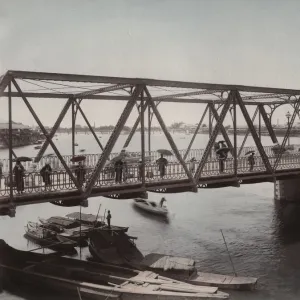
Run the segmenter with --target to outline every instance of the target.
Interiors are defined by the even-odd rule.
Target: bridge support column
[[[280,180],[275,181],[274,186],[274,199],[280,201],[286,201],[293,202],[300,201],[300,178],[294,178],[296,179]]]

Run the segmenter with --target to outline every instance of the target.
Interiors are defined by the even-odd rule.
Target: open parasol
[[[223,152],[227,154],[230,150],[230,148],[226,147],[224,147],[219,149],[215,152],[218,154],[221,154],[219,153]]]
[[[22,162],[32,161],[32,158],[27,157],[23,156],[13,159],[13,162],[19,161]]]
[[[77,156],[71,157],[73,158],[69,161],[74,162],[80,162],[85,160],[86,158],[86,156],[80,155],[81,156]]]
[[[246,151],[245,155],[249,155],[256,152],[253,150],[251,150],[247,152]]]
[[[50,153],[50,154],[45,155],[45,157],[50,157],[54,156],[54,153]]]
[[[173,154],[170,150],[164,149],[161,149],[157,150],[157,152],[166,156],[172,156]]]

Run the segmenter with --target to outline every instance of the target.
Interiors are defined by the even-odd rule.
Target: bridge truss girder
[[[218,134],[222,133],[227,144],[231,149],[234,160],[235,175],[237,176],[237,158],[241,152],[236,153],[237,144],[236,139],[236,106],[240,108],[248,126],[248,131],[242,145],[244,146],[246,137],[251,133],[265,166],[267,174],[273,177],[283,152],[283,150],[272,167],[266,154],[253,124],[255,115],[251,120],[245,105],[257,106],[257,110],[265,123],[273,142],[277,140],[271,122],[271,117],[274,110],[269,115],[265,110],[264,105],[272,105],[276,108],[281,105],[287,103],[293,106],[294,112],[282,144],[283,149],[291,130],[296,116],[299,112],[299,90],[278,89],[229,85],[206,84],[143,79],[135,79],[77,75],[43,73],[10,71],[0,78],[0,96],[8,96],[10,104],[9,108],[10,156],[10,161],[14,154],[11,142],[11,102],[15,97],[22,98],[45,136],[46,140],[37,156],[37,162],[50,144],[75,185],[81,198],[85,199],[91,195],[93,187],[111,152],[114,145],[134,106],[138,104],[139,115],[126,141],[124,146],[128,146],[140,123],[141,130],[142,165],[145,170],[145,113],[148,107],[148,133],[150,139],[151,123],[152,116],[156,117],[177,159],[183,167],[188,181],[184,184],[189,186],[195,191],[203,169],[210,155],[212,147]],[[84,187],[80,186],[70,169],[66,164],[52,140],[70,106],[72,106],[72,127],[74,131],[76,115],[80,112],[97,142],[102,153],[92,175],[87,181]],[[168,131],[163,119],[158,109],[158,104],[166,102],[173,103],[192,103],[207,104],[206,108],[183,157],[181,155],[172,137]],[[106,146],[103,147],[84,112],[81,106],[82,99],[117,100],[128,101],[126,106]],[[22,90],[17,81],[22,79],[35,80],[50,80],[103,83],[114,85],[81,93],[60,94],[56,93],[29,93]],[[28,94],[31,98],[38,97],[60,98],[68,99],[49,134],[27,99]],[[210,138],[203,155],[194,177],[187,166],[186,159],[206,114],[209,109],[209,118]],[[226,114],[232,105],[234,110],[233,123],[235,131],[233,145],[223,125]],[[150,90],[153,86],[188,89],[189,88],[195,90],[157,96],[153,96]],[[132,89],[127,96],[113,96],[104,94],[116,90],[125,90],[128,88]],[[264,99],[264,95],[242,96],[240,92],[255,93],[268,93]],[[217,95],[218,99],[202,98],[197,99],[188,97],[204,97]],[[143,172],[141,191],[145,189],[145,172]],[[219,116],[214,104],[223,109]],[[11,83],[15,86],[17,92],[11,91]],[[213,118],[216,122],[215,127],[211,126]],[[227,99],[223,97],[224,93],[228,94]],[[73,148],[74,150],[74,133],[73,131]],[[12,175],[12,165],[10,165],[10,172]],[[13,198],[13,192],[10,197]],[[274,100],[270,101],[273,96]]]

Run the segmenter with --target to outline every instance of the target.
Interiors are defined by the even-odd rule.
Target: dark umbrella
[[[49,157],[54,156],[54,153],[50,153],[50,154],[45,155],[45,157]]]
[[[228,153],[230,150],[230,148],[226,147],[222,148],[221,148],[216,151],[217,154],[220,154],[222,152]]]
[[[171,156],[174,154],[172,152],[166,149],[160,149],[156,151],[159,153],[167,156]]]
[[[246,152],[245,155],[248,155],[254,153],[256,152],[253,150]]]
[[[22,156],[14,159],[13,158],[13,162],[19,161],[22,162],[32,161],[32,159],[28,157],[23,156],[25,157]]]
[[[81,155],[82,156],[76,156],[71,159],[71,162],[80,162],[86,159],[86,157]]]

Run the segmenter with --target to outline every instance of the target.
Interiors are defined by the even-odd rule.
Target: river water
[[[221,228],[225,236],[237,275],[260,277],[257,291],[251,292],[230,292],[231,299],[300,299],[300,261],[298,257],[300,252],[300,207],[276,203],[273,199],[273,183],[261,183],[263,184],[247,185],[237,188],[231,187],[219,189],[201,189],[196,193],[166,194],[167,204],[170,211],[170,219],[168,223],[141,213],[132,207],[132,200],[115,200],[99,197],[89,199],[89,208],[82,208],[82,212],[96,214],[100,203],[102,215],[105,209],[110,209],[112,214],[112,224],[130,227],[129,231],[130,235],[138,237],[137,245],[144,254],[152,252],[162,253],[193,258],[197,263],[198,269],[204,272],[211,272],[225,274],[232,274],[233,272],[220,231]],[[48,203],[18,207],[15,218],[1,217],[0,237],[12,246],[22,250],[32,249],[37,246],[28,243],[24,236],[24,227],[28,221],[37,221],[39,217],[46,218],[56,215],[62,216],[74,211],[78,211],[79,207],[63,208]],[[59,299],[55,296],[33,294],[16,289],[14,294],[5,292],[0,295],[0,299]],[[95,153],[99,151],[96,143],[91,135],[78,134],[76,140],[79,144],[78,149],[85,148],[87,153]],[[71,144],[71,135],[59,135],[55,141],[60,151],[64,154],[70,154]],[[152,138],[152,149],[167,147],[167,142],[162,134],[154,134]],[[179,149],[187,148],[191,136],[175,134],[174,138]],[[138,151],[140,147],[140,136],[136,133],[127,151]],[[31,145],[16,150],[17,155],[26,155],[33,156],[36,152]],[[193,148],[204,148],[208,137],[204,135],[198,135]],[[127,136],[121,136],[114,150],[119,152]],[[161,198],[161,194],[149,193],[149,198],[157,201]],[[0,158],[8,158],[7,150],[1,150]],[[81,254],[83,259],[89,255],[86,247]],[[264,145],[271,144],[267,137],[263,137]],[[299,139],[293,137],[290,142],[299,144]],[[104,144],[108,137],[104,135],[101,139]],[[242,137],[238,137],[238,143],[241,143]],[[248,145],[254,145],[249,140]],[[48,153],[53,152],[49,148]]]

